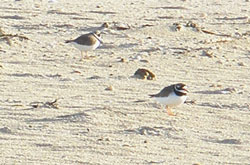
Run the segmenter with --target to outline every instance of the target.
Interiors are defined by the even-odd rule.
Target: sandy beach
[[[246,0],[233,1],[221,0],[200,1],[196,0],[121,1],[109,0],[105,1],[61,0],[1,0],[0,7],[0,76],[0,164],[73,164],[96,165],[146,164],[183,165],[250,165],[250,33],[250,2]],[[173,109],[177,116],[169,116],[163,106],[148,96],[159,92],[163,87],[180,82],[185,83],[189,91],[186,103]],[[104,23],[108,23],[109,27],[103,31],[101,36],[104,43],[97,49],[87,53],[94,58],[80,61],[81,55],[80,50],[64,42],[97,29]],[[154,80],[140,79],[132,77],[138,68],[146,68],[156,75]]]

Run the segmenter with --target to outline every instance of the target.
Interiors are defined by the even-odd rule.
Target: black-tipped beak
[[[182,89],[183,90],[189,92],[186,87],[185,85]]]

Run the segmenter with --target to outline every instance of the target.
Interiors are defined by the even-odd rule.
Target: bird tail
[[[149,95],[151,98],[156,96],[154,93],[153,95]]]
[[[73,41],[74,40],[66,40],[65,43],[69,43]]]

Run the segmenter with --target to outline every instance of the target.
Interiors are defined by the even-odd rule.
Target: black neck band
[[[174,90],[175,94],[178,96],[188,95],[186,94],[188,93],[185,93],[178,91],[175,89]]]

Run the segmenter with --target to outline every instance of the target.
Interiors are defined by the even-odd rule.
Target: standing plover
[[[168,115],[173,116],[175,116],[171,110],[171,108],[175,107],[184,103],[187,97],[188,90],[186,89],[186,85],[182,83],[177,83],[179,84],[174,84],[164,88],[159,93],[154,95],[150,95],[150,96],[155,98],[157,101],[166,106],[166,108]]]
[[[96,31],[94,32],[82,35],[79,37],[73,40],[68,40],[64,42],[67,43],[72,43],[75,47],[81,51],[81,56],[82,56],[81,60],[83,60],[85,58],[88,58],[87,53],[89,51],[94,50],[98,47],[99,47],[101,43],[103,43],[100,37],[101,32],[100,31]],[[84,51],[85,53],[85,57],[84,56]]]

